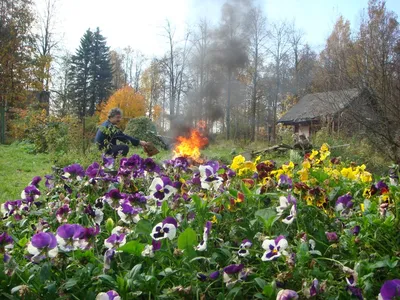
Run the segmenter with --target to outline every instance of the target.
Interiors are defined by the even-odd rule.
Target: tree
[[[282,79],[283,75],[283,65],[290,59],[288,59],[290,48],[290,28],[286,22],[279,22],[271,24],[269,32],[269,38],[270,44],[268,48],[267,47],[269,53],[272,57],[275,74],[275,81],[274,96],[271,102],[272,110],[272,129],[272,139],[275,143],[276,139],[276,132],[277,112],[278,104],[280,100]]]
[[[146,115],[145,114],[146,110],[145,98],[139,93],[135,92],[133,88],[129,86],[126,86],[116,91],[113,95],[112,94],[106,103],[101,105],[99,117],[101,122],[105,121],[107,119],[108,113],[111,109],[116,107],[120,108],[123,112],[124,119],[122,121],[120,126],[123,130],[129,120],[127,119]]]
[[[71,92],[69,88],[71,83],[71,75],[70,73],[72,61],[72,54],[67,51],[60,58],[58,68],[57,66],[58,72],[55,77],[54,84],[55,88],[51,92],[57,94],[53,99],[52,107],[52,111],[56,114],[60,116],[65,116],[70,113],[72,113],[71,109],[73,106]]]
[[[37,84],[36,88],[40,91],[49,91],[49,89],[51,78],[51,67],[54,60],[54,51],[57,47],[59,42],[55,36],[55,32],[56,10],[57,0],[43,0],[44,7],[44,11],[39,14],[37,22],[38,30],[39,33],[35,35],[35,44],[34,42],[35,50],[34,57],[36,70],[35,74],[37,78]]]
[[[90,85],[89,112],[88,110],[89,115],[93,115],[95,111],[95,107],[108,98],[111,92],[112,88],[112,74],[110,60],[110,55],[109,48],[106,44],[106,40],[104,36],[100,33],[100,29],[97,27],[96,31],[93,34],[92,54],[92,58],[90,64],[90,76],[91,78]]]
[[[143,71],[141,78],[141,94],[144,95],[146,103],[147,113],[148,117],[152,120],[155,106],[159,101],[161,95],[162,85],[162,77],[160,67],[158,62],[154,59],[148,68]]]
[[[112,72],[112,87],[115,91],[116,90],[121,88],[127,84],[127,75],[124,69],[123,64],[125,58],[123,53],[122,55],[113,49],[110,53],[110,61]]]
[[[256,7],[251,9],[247,17],[248,24],[250,29],[250,39],[249,37],[251,63],[250,74],[252,78],[251,87],[252,91],[251,98],[251,110],[250,114],[251,126],[251,133],[250,137],[251,141],[254,141],[256,137],[256,118],[257,98],[259,78],[259,70],[262,63],[262,58],[264,49],[265,41],[267,37],[266,20],[260,7]]]

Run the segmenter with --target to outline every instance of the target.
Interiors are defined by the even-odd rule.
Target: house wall
[[[310,125],[308,124],[300,124],[298,127],[298,131],[299,135],[303,135],[302,134],[308,139],[310,135]]]

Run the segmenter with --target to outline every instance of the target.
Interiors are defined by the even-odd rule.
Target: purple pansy
[[[217,270],[217,271],[211,273],[209,276],[211,280],[215,280],[218,279],[219,275],[220,275],[220,271]]]
[[[353,286],[347,286],[346,288],[349,293],[350,294],[356,297],[357,299],[362,300],[364,299],[362,295],[362,290],[360,288]]]
[[[120,204],[125,197],[125,194],[121,193],[120,192],[118,189],[111,189],[109,192],[104,195],[104,199],[109,205],[115,209],[117,209],[120,205]]]
[[[242,264],[234,264],[230,265],[224,268],[223,271],[227,274],[232,274],[239,273],[244,267],[244,265]]]
[[[140,219],[139,214],[141,211],[142,213],[142,208],[138,207],[132,207],[132,206],[129,201],[125,201],[118,209],[118,214],[123,222],[126,223],[138,223]]]
[[[151,172],[160,173],[160,168],[152,158],[146,158],[143,162],[143,169],[148,172]]]
[[[84,213],[89,215],[92,219],[93,218],[95,223],[100,225],[103,220],[104,214],[101,210],[101,209],[95,207],[94,210],[90,204],[89,204],[85,207],[84,212]]]
[[[22,191],[21,196],[22,199],[28,201],[26,202],[31,203],[38,198],[41,194],[41,193],[37,188],[37,187],[33,185],[29,185]]]
[[[350,230],[353,235],[357,236],[359,233],[361,229],[362,228],[358,225],[355,226]]]
[[[281,217],[285,211],[289,208],[290,208],[290,210],[289,215],[282,219],[282,222],[289,225],[292,224],[297,214],[297,201],[295,197],[289,194],[288,195],[287,197],[282,196],[279,198],[280,204],[276,209],[277,212],[279,217]]]
[[[141,254],[142,256],[146,257],[150,257],[150,258],[154,257],[155,250],[156,251],[158,251],[161,247],[161,241],[159,241],[153,240],[151,245],[146,245],[144,249]]]
[[[278,180],[278,185],[279,189],[284,190],[288,190],[292,188],[293,184],[292,179],[288,176],[284,174],[281,174]]]
[[[96,237],[100,232],[100,226],[98,225],[96,225],[96,227],[83,228],[83,229],[79,237],[79,247],[83,250],[88,250],[94,247],[96,241]]]
[[[354,203],[352,201],[353,198],[352,197],[350,194],[346,194],[338,198],[338,199],[335,204],[335,207],[336,211],[343,211],[341,210],[347,211],[352,208]]]
[[[124,234],[113,234],[108,238],[104,241],[104,243],[105,247],[109,249],[115,249],[122,246],[126,243],[126,235]]]
[[[264,261],[269,261],[275,259],[279,257],[283,254],[284,255],[288,255],[288,254],[285,249],[288,247],[288,243],[284,236],[280,235],[274,240],[270,240],[268,239],[263,242],[262,247],[266,251],[263,255],[261,259]]]
[[[114,165],[114,158],[112,156],[108,157],[103,154],[102,153],[102,158],[104,167],[108,169],[112,169]]]
[[[238,255],[242,257],[245,257],[249,255],[250,253],[248,249],[252,246],[252,242],[250,240],[246,239],[245,240],[244,239],[239,247],[238,254]]]
[[[45,176],[46,180],[45,183],[45,187],[49,189],[55,188],[54,187],[54,176],[50,174],[46,175]]]
[[[110,271],[111,265],[111,261],[115,254],[115,250],[112,248],[107,250],[106,250],[104,254],[104,258],[103,263],[104,261],[103,268],[103,273],[106,273],[109,269]]]
[[[358,273],[354,270],[347,267],[343,267],[343,272],[345,273],[346,277],[346,281],[349,286],[355,286],[357,283],[358,277]]]
[[[219,177],[217,172],[219,167],[218,163],[214,162],[208,162],[213,164],[211,165],[203,165],[199,166],[200,177],[201,187],[204,189],[217,191],[223,182],[223,180],[220,176]]]
[[[96,296],[96,300],[121,300],[121,298],[117,292],[113,290],[111,290],[105,293],[104,292],[100,293]]]
[[[85,174],[90,178],[103,177],[105,176],[105,174],[103,170],[99,164],[100,163],[95,162],[89,166],[86,170]]]
[[[28,252],[32,255],[31,260],[34,262],[39,262],[46,258],[54,258],[58,253],[57,242],[56,238],[52,233],[46,232],[41,232],[34,235],[31,240],[28,244],[27,248]]]
[[[327,238],[329,242],[334,242],[338,240],[338,236],[336,232],[325,232]]]
[[[169,238],[171,240],[176,236],[176,232],[177,224],[176,220],[172,217],[167,217],[161,222],[156,225],[153,229],[150,235],[155,241],[160,240],[165,238]]]
[[[11,236],[10,236],[5,232],[4,232],[0,234],[0,253],[4,253],[4,252],[12,249],[13,247],[13,240]]]
[[[22,214],[27,211],[29,210],[29,209],[28,205],[22,202],[22,200],[17,200],[13,201],[7,201],[1,205],[1,209],[4,218],[14,215],[15,220],[21,220],[22,218]]]
[[[62,176],[63,178],[68,179],[75,179],[79,181],[85,176],[85,172],[82,166],[81,165],[76,163],[66,167],[63,169],[64,173]]]
[[[56,237],[58,244],[60,249],[66,252],[72,251],[77,249],[80,248],[80,238],[84,230],[84,229],[81,225],[75,224],[65,224],[58,227]]]
[[[295,291],[287,289],[283,289],[285,290],[281,290],[278,292],[276,300],[283,300],[298,299],[299,297],[297,293]]]
[[[211,230],[212,224],[210,221],[207,221],[204,228],[203,237],[202,241],[200,242],[198,246],[197,246],[194,248],[198,251],[205,251],[207,248],[207,241]]]
[[[70,214],[71,210],[68,204],[65,204],[59,208],[56,213],[56,218],[59,223],[63,223],[67,222],[69,214]]]
[[[173,186],[172,182],[169,177],[165,176],[160,177],[154,178],[151,184],[149,189],[151,198],[156,200],[160,202],[166,200],[171,196],[175,194],[177,190]]]
[[[397,299],[397,297],[400,297],[400,279],[395,279],[391,280],[385,281],[380,290],[380,294],[378,296],[378,300],[388,300]]]
[[[126,199],[132,204],[135,203],[146,203],[147,201],[147,197],[141,192],[135,192],[137,193],[129,194],[128,194]]]
[[[42,179],[40,176],[35,176],[32,180],[29,185],[33,185],[37,187],[38,187],[39,184]]]

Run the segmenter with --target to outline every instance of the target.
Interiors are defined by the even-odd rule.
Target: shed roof
[[[289,124],[299,123],[317,120],[322,117],[329,115],[333,115],[339,112],[349,105],[353,100],[359,96],[360,92],[358,89],[351,89],[347,90],[332,91],[320,93],[308,94],[301,98],[299,102],[289,109],[287,113],[278,120],[278,123]]]

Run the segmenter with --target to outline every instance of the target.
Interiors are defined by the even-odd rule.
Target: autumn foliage
[[[112,94],[106,103],[100,106],[99,110],[100,110],[99,116],[100,122],[104,122],[107,118],[108,113],[111,109],[116,107],[120,108],[123,112],[123,119],[119,127],[123,130],[130,118],[138,117],[145,115],[146,108],[145,99],[141,94],[135,92],[133,88],[129,86],[126,86],[116,91],[113,95]]]

